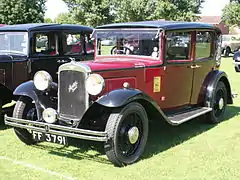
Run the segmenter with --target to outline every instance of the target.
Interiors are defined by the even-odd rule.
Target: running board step
[[[193,109],[189,111],[176,114],[167,116],[169,121],[174,125],[179,125],[185,122],[200,116],[209,112],[212,111],[212,108],[204,107],[200,107],[202,108]]]

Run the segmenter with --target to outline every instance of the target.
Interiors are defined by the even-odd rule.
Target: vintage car
[[[64,63],[72,61],[68,58],[75,58],[76,60],[93,59],[94,52],[90,42],[90,36],[93,30],[92,28],[84,26],[76,25],[46,24],[21,24],[17,25],[7,25],[0,28],[0,101],[0,107],[5,104],[12,101],[13,97],[13,90],[20,84],[28,80],[32,79],[35,73],[40,70],[47,70],[56,82],[57,76],[58,67]]]
[[[222,35],[222,54],[224,54],[224,56],[228,57],[230,53],[235,53],[240,47],[240,36],[238,35]]]
[[[15,89],[14,94],[19,97],[14,110],[12,117],[5,115],[5,123],[13,127],[18,138],[24,143],[29,145],[44,141],[62,144],[68,144],[69,137],[103,142],[106,154],[110,161],[117,166],[129,165],[139,160],[144,151],[150,130],[149,120],[162,120],[168,122],[171,126],[176,126],[200,116],[211,123],[221,122],[227,105],[233,103],[230,84],[226,73],[218,69],[221,56],[221,31],[214,26],[208,24],[193,22],[147,21],[139,22],[110,24],[97,27],[93,34],[95,49],[95,57],[94,61],[77,62],[73,61],[60,66],[58,70],[58,82],[53,82],[50,74],[44,70],[36,73],[32,81],[25,82]],[[168,52],[175,43],[170,43],[169,38],[173,38],[183,36],[188,38],[186,54],[176,52],[175,55],[168,56]],[[100,42],[111,39],[115,44],[111,46],[103,46]],[[196,34],[204,35],[206,40],[196,41]]]
[[[240,72],[240,51],[238,51],[234,53],[233,60],[234,67],[236,72]]]

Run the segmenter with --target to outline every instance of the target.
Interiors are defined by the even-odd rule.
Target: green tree
[[[44,20],[45,4],[46,0],[0,0],[0,23],[8,24],[12,24],[31,23],[37,23],[44,22]]]
[[[91,26],[96,27],[94,26],[115,22],[139,21],[148,20],[164,19],[171,20],[180,20],[193,21],[199,18],[196,14],[200,13],[201,4],[205,1],[203,0],[63,0],[67,5],[74,20],[74,21]]]
[[[116,19],[114,19],[118,22],[131,21],[152,20],[161,19],[174,20],[178,20],[193,21],[199,18],[196,14],[200,13],[201,4],[205,1],[201,0],[128,0],[122,1],[114,0],[113,3],[114,11],[116,14]]]
[[[67,5],[72,16],[73,21],[78,23],[81,24],[90,26],[94,27],[98,25],[105,24],[106,24],[113,21],[114,20],[113,16],[111,12],[111,0],[63,0]]]
[[[71,13],[61,13],[55,18],[54,22],[56,23],[63,24],[77,24],[78,22],[74,20],[74,18]]]
[[[232,2],[230,3],[224,7],[222,17],[222,19],[227,25],[232,26],[236,25],[240,26],[240,20],[239,22],[240,16],[240,4],[237,2]]]
[[[44,21],[46,23],[53,23],[53,20],[50,18],[45,18]]]

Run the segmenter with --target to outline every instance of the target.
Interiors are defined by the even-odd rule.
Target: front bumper
[[[107,133],[102,131],[95,131],[83,129],[75,128],[68,127],[59,125],[51,124],[40,122],[33,121],[22,119],[12,117],[8,117],[6,114],[4,117],[5,124],[11,126],[26,129],[32,130],[40,132],[58,135],[63,136],[80,139],[96,141],[105,142],[107,141]]]

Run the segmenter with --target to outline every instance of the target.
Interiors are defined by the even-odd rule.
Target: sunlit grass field
[[[240,123],[239,119],[240,105],[240,97],[234,99],[234,104],[228,107],[225,117],[225,121],[215,126],[207,124],[197,119],[184,124],[178,127],[173,127],[157,119],[154,123],[150,125],[150,131],[149,140],[143,157],[138,163],[122,168],[114,167],[107,159],[103,153],[103,149],[101,143],[93,144],[87,143],[83,141],[79,141],[77,146],[72,146],[66,147],[59,145],[47,143],[43,143],[33,146],[27,146],[18,140],[11,128],[7,129],[1,125],[0,132],[0,180],[35,180],[76,179],[80,180],[87,179],[117,179],[121,180],[126,179],[136,180],[144,179],[148,180],[157,179],[170,180],[195,179],[200,180],[204,179],[209,180],[214,180],[218,179],[227,180],[240,179]],[[240,94],[240,73],[235,73],[231,58],[222,58],[221,69],[227,72],[230,80],[233,92]]]

